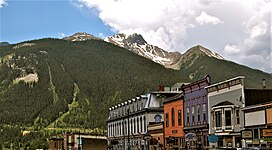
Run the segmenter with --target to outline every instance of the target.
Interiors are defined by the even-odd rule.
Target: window
[[[197,121],[200,122],[200,105],[197,105]]]
[[[191,122],[189,121],[190,109],[188,106],[186,109],[187,121],[187,123]]]
[[[206,122],[206,106],[205,102],[202,106],[203,112],[203,121]]]
[[[226,110],[225,113],[225,125],[227,126],[231,126],[232,125],[231,122],[231,110]]]
[[[236,124],[240,124],[240,115],[239,110],[236,110],[236,117],[237,121],[236,119]]]
[[[166,127],[170,126],[169,125],[169,115],[170,114],[166,113],[165,124],[166,122]]]
[[[259,137],[259,130],[257,129],[253,129],[253,135],[254,133],[253,137],[254,139],[258,139]]]
[[[181,110],[178,110],[178,125],[181,125],[182,123],[182,117]]]
[[[137,116],[137,133],[139,133],[139,118]]]
[[[172,126],[175,126],[175,115],[174,108],[171,109],[172,122]]]
[[[192,123],[194,123],[195,119],[194,121],[195,111],[195,107],[193,105],[192,110]]]
[[[136,121],[134,117],[134,132],[132,133],[136,133]]]
[[[156,123],[161,122],[162,117],[159,115],[155,115],[154,119]]]
[[[147,125],[146,124],[146,117],[144,115],[144,132],[146,132]]]
[[[222,127],[222,112],[220,111],[216,111],[215,114],[216,127]]]
[[[141,133],[143,128],[142,127],[142,117],[140,117],[140,131]]]
[[[124,135],[128,134],[127,133],[127,131],[126,120],[124,122]]]

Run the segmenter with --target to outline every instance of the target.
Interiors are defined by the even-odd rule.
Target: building
[[[118,104],[113,107],[109,108],[110,112],[109,117],[107,122],[108,126],[108,144],[110,148],[115,149],[134,149],[139,148],[143,150],[148,148],[148,142],[144,138],[147,133],[147,128],[148,124],[162,122],[164,118],[163,117],[163,113],[162,100],[168,97],[171,97],[177,93],[174,91],[158,91],[154,92],[139,96],[135,98],[122,103]]]
[[[163,137],[164,130],[164,126],[163,128],[164,122],[159,122],[157,123],[150,123],[148,126],[148,131],[152,138],[150,139],[149,144],[149,149],[152,150],[163,150],[164,148],[164,135]]]
[[[163,101],[164,115],[164,145],[166,149],[178,149],[182,147],[183,145],[183,140],[184,136],[183,127],[184,126],[183,119],[183,100],[184,96],[182,92],[180,90],[180,93],[172,97],[170,97],[166,99]]]
[[[63,137],[53,136],[49,139],[49,149],[52,150],[63,150],[64,148],[64,141]]]
[[[243,146],[246,147],[259,146],[272,148],[272,90],[266,89],[245,89],[245,93],[246,107],[241,109],[244,113],[244,128],[245,128],[242,132],[242,140],[244,141]]]
[[[185,85],[185,84],[181,87],[184,93],[184,128],[183,128],[185,135],[186,139],[185,137],[186,144],[192,148],[196,148],[197,144],[202,147],[207,149],[209,144],[208,139],[208,132],[209,130],[208,125],[208,121],[207,92],[205,88],[206,86],[210,85],[211,81],[210,76],[207,75],[206,77],[202,79],[192,83]]]
[[[103,150],[107,149],[107,141],[105,136],[95,136],[87,134],[79,133],[67,133],[60,135],[51,137],[49,143],[49,149],[52,150],[86,150],[84,149],[93,150]]]
[[[209,147],[241,147],[241,130],[243,129],[244,119],[241,109],[245,106],[244,87],[244,79],[243,75],[238,77],[234,78],[215,84],[206,87],[208,94],[208,107],[209,129],[209,136],[215,136],[217,140],[210,140]]]

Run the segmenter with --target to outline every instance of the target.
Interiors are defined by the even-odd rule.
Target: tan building
[[[150,141],[149,142],[149,149],[152,150],[160,150],[164,149],[164,140],[163,142],[164,136],[163,134],[164,130],[164,124],[163,122],[159,122],[157,123],[150,123],[148,126],[148,132],[150,133],[151,137]]]
[[[105,136],[96,136],[83,134],[73,133],[66,133],[66,134],[58,136],[59,137],[54,136],[50,139],[49,148],[51,150],[106,150],[107,148],[107,141]]]

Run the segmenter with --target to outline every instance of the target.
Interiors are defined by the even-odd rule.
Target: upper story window
[[[172,126],[175,126],[175,112],[173,107],[171,110],[171,114],[172,120],[171,118],[172,124]]]
[[[206,103],[203,103],[202,106],[203,116],[203,120],[205,123],[207,119],[206,116]]]
[[[236,110],[236,124],[240,124],[240,114],[239,110],[240,109]]]
[[[222,114],[221,109],[220,111],[216,111],[215,114],[215,123],[216,127],[222,127]]]
[[[165,121],[166,127],[169,127],[169,114],[167,112],[165,116]]]
[[[187,122],[188,124],[189,122],[190,109],[188,106],[186,109]]]
[[[231,110],[225,110],[225,125],[227,126],[231,126],[232,125],[231,116]]]
[[[194,117],[195,115],[195,107],[193,105],[192,110],[192,123],[196,122],[195,121]]]
[[[178,110],[178,125],[182,125],[182,117],[181,110]]]
[[[200,105],[198,103],[197,108],[197,121],[200,122]]]
[[[156,123],[161,122],[162,117],[159,115],[155,115],[154,119]]]

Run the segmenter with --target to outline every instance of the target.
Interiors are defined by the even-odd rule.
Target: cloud
[[[98,36],[99,37],[102,39],[106,38],[106,37],[103,33],[99,33]]]
[[[5,7],[3,6],[7,5],[6,0],[0,0],[0,8]]]
[[[253,13],[253,15],[244,21],[243,25],[246,36],[243,40],[239,42],[235,45],[226,45],[224,51],[229,57],[229,58],[234,59],[240,63],[249,65],[249,66],[260,69],[266,72],[272,72],[272,64],[271,35],[272,35],[271,28],[271,15],[272,1],[256,1],[253,3],[249,4],[250,8]],[[239,50],[239,53],[236,53],[236,50]]]
[[[61,38],[65,37],[66,35],[65,34],[61,32],[62,33],[58,32],[58,36]]]
[[[228,1],[216,0],[212,1],[192,0],[129,0],[75,0],[75,4],[80,9],[84,7],[92,10],[91,13],[95,13],[107,26],[111,27],[111,30],[117,33],[138,33],[142,35],[148,43],[158,46],[166,50],[183,52],[187,49],[198,44],[202,45],[220,54],[224,57],[233,61],[269,72],[272,72],[271,65],[271,40],[271,0],[234,0]],[[256,62],[255,58],[264,60]]]
[[[251,28],[250,33],[250,38],[254,39],[255,38],[265,35],[268,29],[267,30],[268,26],[268,23],[264,22],[266,21],[261,21],[263,22],[259,23],[253,27]]]
[[[196,22],[200,24],[200,25],[209,24],[217,25],[218,24],[222,24],[223,22],[219,19],[216,17],[209,15],[205,12],[202,12],[201,15],[195,18]]]
[[[227,44],[224,48],[224,51],[228,54],[236,54],[240,53],[241,50],[240,50],[239,46],[235,45],[231,45]]]

